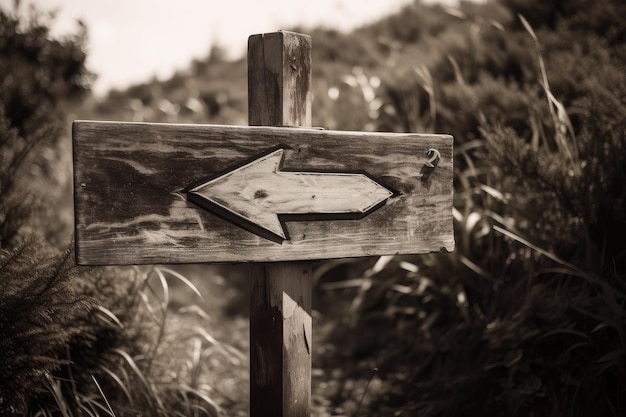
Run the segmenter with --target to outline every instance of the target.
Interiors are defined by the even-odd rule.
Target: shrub
[[[624,39],[605,26],[623,11],[622,2],[569,2],[502,1],[509,11],[500,22],[490,22],[476,13],[458,13],[468,21],[463,42],[444,45],[447,58],[430,65],[428,90],[408,77],[383,86],[381,100],[393,109],[392,117],[380,118],[386,129],[402,130],[415,125],[455,135],[455,226],[457,246],[455,253],[410,257],[380,258],[379,263],[362,265],[357,291],[350,292],[349,318],[337,326],[334,341],[355,340],[349,349],[334,352],[341,358],[359,361],[356,367],[343,372],[344,381],[367,380],[373,367],[378,368],[378,379],[368,401],[373,414],[452,416],[461,414],[504,416],[543,415],[622,415],[626,408],[625,339],[623,324],[626,317],[624,189],[626,185]],[[359,388],[336,399],[351,411],[357,410]],[[392,123],[417,117],[422,119],[400,125]],[[533,10],[528,20],[516,13]],[[411,107],[396,105],[413,101],[421,105]]]

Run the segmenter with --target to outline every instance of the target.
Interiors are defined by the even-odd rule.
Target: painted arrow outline
[[[286,225],[286,221],[359,220],[384,206],[389,198],[395,197],[400,194],[364,172],[348,172],[293,170],[282,170],[285,150],[289,148],[284,146],[271,149],[225,172],[184,189],[188,201],[250,232],[269,240],[279,243],[290,239]]]

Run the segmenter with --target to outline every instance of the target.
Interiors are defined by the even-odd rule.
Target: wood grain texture
[[[187,194],[188,200],[206,208],[225,212],[232,222],[255,233],[280,243],[289,239],[279,216],[297,216],[301,219],[314,218],[329,220],[336,216],[342,218],[359,219],[369,212],[377,208],[393,195],[391,191],[365,175],[345,173],[282,171],[283,148],[261,157],[245,165],[191,189]],[[263,229],[261,233],[256,232],[258,228]]]
[[[312,41],[310,36],[286,31],[262,34],[250,36],[248,42],[248,123],[252,126],[290,126],[311,127],[311,71],[311,45]]]
[[[397,134],[332,131],[298,128],[212,126],[78,121],[73,125],[77,263],[93,265],[301,260],[391,254],[415,254],[454,248],[452,223],[452,137],[444,135]],[[284,149],[283,169],[289,171],[342,172],[364,172],[397,193],[383,207],[359,220],[286,221],[290,240],[278,243],[262,238],[187,201],[186,190],[277,148]],[[427,150],[438,149],[441,157],[436,169],[426,169]]]
[[[305,262],[284,262],[271,264],[255,264],[251,269],[252,284],[250,326],[251,355],[250,384],[250,413],[251,417],[275,416],[296,417],[310,417],[312,334],[311,301],[311,266]]]
[[[250,374],[250,417],[309,417],[311,397],[311,350],[312,320],[311,316],[312,284],[312,267],[310,262],[278,262],[252,265],[251,272],[252,283],[250,325],[251,367]],[[300,126],[309,127],[311,122],[311,41],[309,36],[288,32],[281,32],[274,34],[250,36],[248,56],[249,72],[249,123],[259,125]],[[268,85],[278,86],[274,91]],[[269,110],[267,103],[273,103]]]

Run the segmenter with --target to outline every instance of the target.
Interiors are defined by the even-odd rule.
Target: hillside
[[[371,412],[454,416],[461,412],[480,415],[579,414],[585,409],[598,413],[594,398],[602,397],[601,414],[611,414],[624,406],[624,398],[617,394],[626,381],[623,373],[624,341],[620,320],[625,320],[623,278],[626,249],[621,238],[626,231],[624,138],[625,96],[625,23],[616,16],[626,12],[623,2],[604,0],[593,4],[582,1],[499,0],[480,4],[464,2],[454,11],[417,2],[399,13],[349,33],[317,29],[309,32],[313,39],[313,125],[334,129],[452,133],[455,137],[455,220],[457,247],[455,254],[395,259],[380,270],[370,261],[330,264],[321,269],[316,295],[321,310],[316,337],[323,346],[316,356],[322,378],[335,377],[315,394],[353,413],[374,367],[380,369],[368,402]],[[110,94],[97,111],[109,119],[246,124],[245,60],[226,62],[217,47],[207,59],[193,63],[189,70],[163,82],[153,82]],[[328,322],[323,318],[347,315],[344,321]]]
[[[349,33],[318,29],[307,31],[313,38],[313,125],[334,129],[449,133],[454,136],[454,220],[456,247],[454,253],[339,260],[318,263],[314,275],[313,416],[464,416],[623,416],[626,410],[626,243],[626,19],[626,3],[620,0],[491,0],[483,4],[464,2],[454,11],[417,2],[398,13]],[[50,41],[46,27],[33,23],[20,32],[14,17],[2,14],[0,55],[0,169],[0,345],[5,353],[0,364],[0,407],[30,411],[24,415],[112,415],[150,414],[155,415],[247,415],[247,267],[213,266],[81,269],[72,264],[71,250],[62,252],[72,233],[71,140],[62,127],[65,117],[133,121],[246,124],[246,59],[227,61],[219,47],[165,81],[150,80],[99,99],[85,96],[84,33],[64,42]]]
[[[449,11],[437,6],[425,6],[418,3],[406,8],[399,14],[383,18],[378,22],[345,34],[334,30],[315,29],[307,32],[313,40],[314,125],[346,130],[380,129],[377,113],[384,112],[377,97],[380,93],[409,79],[413,85],[426,82],[416,69],[427,72],[445,60],[446,45],[462,42],[463,34],[471,24],[471,15],[489,13],[494,19],[501,17],[504,12],[494,12],[492,8],[477,8],[473,5],[464,5],[461,11]],[[219,46],[214,46],[205,59],[194,60],[188,67],[164,81],[152,80],[131,87],[124,91],[112,91],[92,109],[100,117],[106,119],[145,121],[170,121],[202,123],[246,124],[247,113],[246,66],[245,58],[228,62]],[[408,121],[404,121],[405,129],[415,127]],[[284,28],[298,32],[305,32],[298,28]],[[336,120],[338,114],[345,116]],[[396,126],[381,126],[390,129]]]

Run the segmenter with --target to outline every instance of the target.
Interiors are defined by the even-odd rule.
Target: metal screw
[[[437,149],[429,148],[426,153],[429,158],[425,165],[429,168],[433,168],[433,169],[437,166],[441,156]]]

